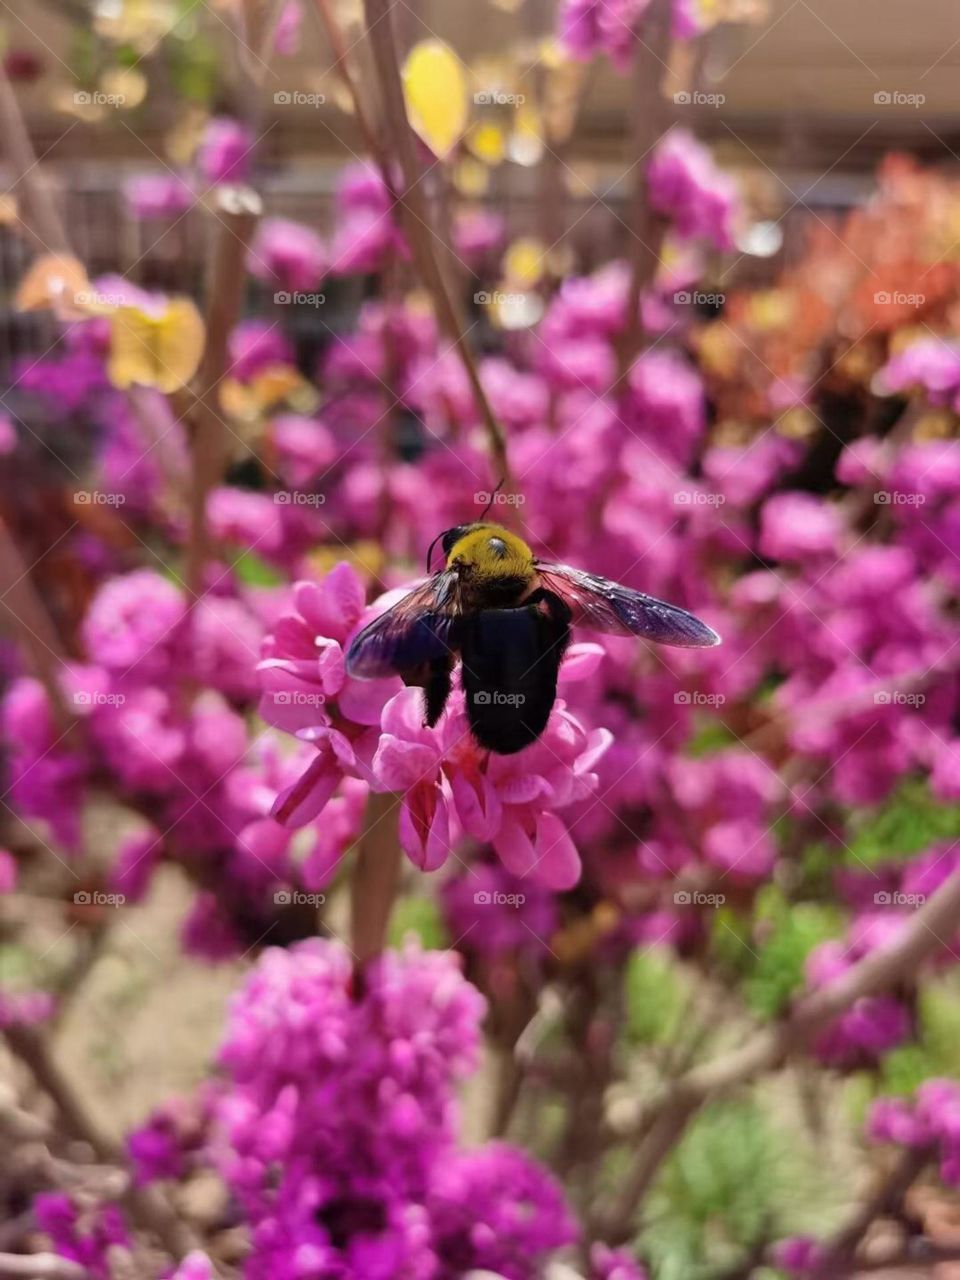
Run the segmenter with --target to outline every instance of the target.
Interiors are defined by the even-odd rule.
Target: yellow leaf
[[[408,55],[402,71],[406,101],[411,125],[436,155],[442,158],[449,155],[465,130],[468,121],[467,86],[463,66],[451,48],[440,40],[427,40],[416,45]]]
[[[490,180],[489,170],[482,164],[471,157],[466,157],[453,167],[452,176],[453,184],[458,192],[462,195],[469,198],[477,198],[485,194],[488,189]]]
[[[506,142],[503,130],[492,122],[481,122],[471,128],[466,139],[467,147],[477,159],[490,166],[500,165],[506,153]]]
[[[168,394],[184,386],[196,372],[204,348],[205,332],[203,320],[192,302],[184,298],[170,300],[161,312],[152,314],[134,306],[120,306],[111,315],[110,348],[107,373],[114,386],[124,389],[134,385],[150,386]]]
[[[35,259],[19,284],[15,297],[15,307],[21,311],[51,309],[61,313],[72,310],[80,305],[90,286],[85,269],[79,259],[67,254],[45,254]]]
[[[528,287],[535,285],[542,278],[546,248],[541,241],[531,237],[521,237],[513,242],[506,250],[503,260],[503,267],[506,278],[513,285]]]
[[[135,68],[110,68],[101,75],[100,90],[115,102],[113,104],[124,110],[130,110],[140,105],[146,97],[148,85],[145,75]]]
[[[247,384],[234,379],[225,379],[220,388],[220,403],[223,410],[231,416],[244,421],[256,421],[269,411],[284,403],[295,404],[299,407],[308,409],[313,407],[315,395],[312,385],[306,382],[294,367],[278,363],[262,370]]]

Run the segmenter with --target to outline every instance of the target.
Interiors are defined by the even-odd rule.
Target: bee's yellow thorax
[[[448,569],[456,561],[473,566],[479,575],[496,578],[530,578],[535,572],[533,553],[524,541],[501,526],[494,524],[479,524],[469,529],[451,548],[447,562]]]

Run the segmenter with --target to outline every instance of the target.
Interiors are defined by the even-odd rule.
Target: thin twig
[[[401,802],[395,794],[371,792],[368,799],[351,882],[351,940],[359,982],[368,963],[379,955],[383,949],[390,917],[399,884],[401,857],[397,826]]]
[[[198,376],[199,393],[193,409],[194,429],[192,440],[193,462],[190,502],[190,527],[185,576],[191,603],[202,593],[204,571],[210,551],[207,505],[210,492],[222,477],[226,454],[226,431],[219,399],[221,383],[227,371],[229,334],[240,316],[246,275],[246,250],[261,208],[259,199],[253,192],[234,188],[221,195],[217,218],[217,235],[207,289],[206,344]]]
[[[87,1269],[78,1263],[59,1255],[47,1253],[27,1254],[16,1254],[0,1253],[0,1277],[23,1278],[27,1280],[85,1280],[89,1275]]]
[[[801,999],[786,1020],[760,1031],[743,1046],[683,1074],[667,1092],[656,1119],[640,1148],[610,1215],[608,1232],[614,1240],[627,1238],[637,1210],[667,1155],[681,1138],[689,1121],[708,1098],[755,1078],[760,1072],[779,1066],[790,1054],[806,1049],[825,1026],[860,999],[908,980],[928,957],[947,944],[942,939],[951,937],[960,918],[960,872],[953,874],[916,912],[911,922],[894,942],[867,955],[835,982]]]
[[[32,666],[43,686],[60,729],[65,731],[76,722],[65,701],[59,679],[65,658],[60,639],[46,607],[30,576],[30,572],[5,522],[0,517],[0,616],[6,615],[24,657]]]
[[[367,34],[370,39],[383,96],[384,132],[400,162],[404,186],[398,202],[419,272],[433,299],[439,324],[454,344],[462,361],[486,430],[488,446],[495,472],[509,481],[509,468],[505,436],[486,395],[452,295],[449,291],[431,242],[436,236],[420,185],[414,137],[409,123],[397,55],[393,13],[397,0],[364,0]]]
[[[25,198],[22,202],[26,206],[25,215],[18,218],[18,225],[23,228],[40,252],[63,253],[70,249],[63,223],[32,146],[15,93],[4,68],[0,64],[0,123],[5,141],[5,147],[14,172],[13,188],[22,186]]]

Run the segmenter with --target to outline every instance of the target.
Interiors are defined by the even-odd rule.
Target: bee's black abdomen
[[[481,746],[501,754],[512,754],[531,744],[543,732],[555,700],[558,670],[570,635],[570,612],[564,602],[551,592],[538,591],[519,607],[482,610],[464,619],[461,649],[466,707],[471,730]]]
[[[424,723],[429,727],[435,727],[444,709],[452,687],[451,672],[453,664],[452,657],[438,659],[430,664],[423,684],[424,694]]]

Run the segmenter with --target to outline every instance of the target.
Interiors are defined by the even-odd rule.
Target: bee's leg
[[[424,697],[424,722],[427,727],[435,727],[444,709],[452,687],[451,672],[454,661],[449,657],[442,657],[435,660],[429,664],[423,683]]]

